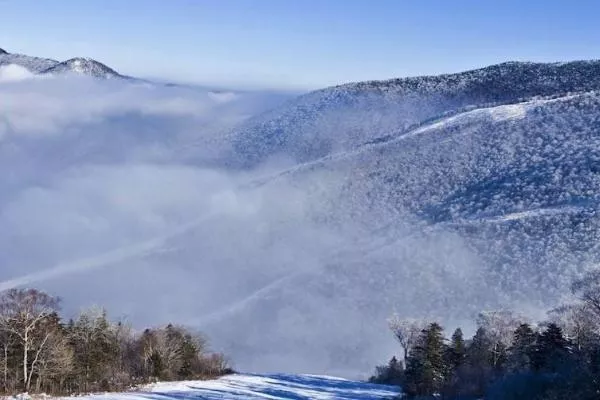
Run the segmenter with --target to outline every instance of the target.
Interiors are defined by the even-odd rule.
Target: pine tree
[[[447,347],[445,357],[447,369],[445,387],[443,392],[444,396],[452,398],[458,395],[460,383],[460,376],[462,372],[462,368],[465,362],[466,356],[466,345],[463,337],[463,333],[461,329],[457,327],[451,338],[450,345]]]
[[[462,330],[458,327],[453,334],[451,338],[450,346],[447,350],[447,363],[449,368],[453,370],[457,370],[464,362],[466,355],[466,347],[464,339]]]
[[[469,383],[469,387],[465,390],[476,396],[483,396],[487,387],[492,379],[493,373],[493,345],[492,341],[488,336],[484,328],[479,328],[467,350],[465,378],[465,381]]]
[[[562,330],[556,323],[550,323],[542,334],[538,337],[533,366],[536,370],[554,372],[558,369],[568,354],[568,349],[569,345],[567,340],[563,336]]]
[[[536,334],[530,326],[529,324],[521,324],[514,332],[513,344],[509,350],[508,362],[508,370],[512,372],[526,372],[531,370],[532,366],[532,361],[535,356],[536,344]]]
[[[394,355],[387,365],[378,366],[376,369],[376,373],[375,376],[371,377],[369,381],[373,383],[383,384],[390,385],[396,385],[401,386],[404,382],[404,371],[403,364],[397,360],[397,359]]]
[[[406,379],[407,393],[417,395],[432,395],[441,391],[446,378],[447,368],[444,358],[445,348],[442,327],[436,323],[431,323],[428,328],[423,330],[419,338],[418,344],[408,359],[406,374]]]

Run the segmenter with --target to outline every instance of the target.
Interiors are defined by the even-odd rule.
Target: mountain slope
[[[385,329],[380,322],[395,309],[401,316],[427,316],[448,321],[467,319],[482,309],[510,307],[525,310],[550,307],[569,291],[569,283],[584,270],[600,262],[600,220],[598,216],[600,185],[600,94],[594,90],[462,111],[389,134],[348,151],[342,151],[294,167],[262,183],[267,186],[283,187],[287,184],[315,191],[311,196],[319,199],[310,217],[328,227],[339,226],[341,235],[361,224],[362,239],[327,257],[316,271],[292,274],[237,302],[208,322],[215,335],[225,335],[224,328],[247,326],[263,309],[275,310],[276,317],[246,337],[244,347],[233,341],[228,344],[235,352],[249,356],[242,361],[250,363],[270,346],[287,348],[286,343],[300,343],[326,340],[329,360],[338,360],[354,348],[354,363],[378,351],[376,343],[361,343],[359,338],[343,335],[329,323],[337,315],[358,323],[346,323],[345,328],[377,342]],[[279,338],[269,334],[290,319],[313,329],[296,336],[292,330]],[[337,362],[326,363],[322,354],[318,359],[332,369]],[[298,353],[313,354],[309,344]],[[326,331],[336,332],[329,342]],[[557,80],[570,82],[572,78],[564,76]]]
[[[41,74],[56,75],[71,73],[103,79],[127,79],[127,77],[121,75],[109,67],[99,62],[89,58],[79,58],[74,58],[58,63],[40,72]]]
[[[0,66],[15,65],[22,67],[35,74],[48,75],[78,74],[100,79],[134,79],[122,75],[104,64],[90,58],[77,57],[61,62],[55,60],[29,56],[21,54],[12,54],[0,48]]]
[[[35,57],[19,54],[13,54],[9,53],[2,49],[0,49],[0,66],[11,65],[11,64],[20,66],[28,70],[33,73],[40,73],[54,66],[60,62],[50,59]]]
[[[250,120],[234,134],[235,150],[235,164],[245,166],[253,166],[278,153],[283,153],[300,162],[315,159],[331,153],[351,149],[365,142],[375,140],[394,132],[403,131],[432,118],[439,118],[445,113],[461,110],[467,107],[475,108],[493,104],[507,104],[537,96],[549,96],[589,90],[600,89],[600,61],[576,61],[578,62],[548,64],[511,62],[456,74],[353,83],[320,90],[301,97],[279,108]]]

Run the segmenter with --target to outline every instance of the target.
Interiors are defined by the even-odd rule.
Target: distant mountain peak
[[[81,57],[77,57],[59,63],[42,72],[44,74],[54,74],[73,73],[106,79],[119,78],[126,78],[106,65],[90,58]]]
[[[1,48],[0,49],[0,54],[10,54],[8,52]]]

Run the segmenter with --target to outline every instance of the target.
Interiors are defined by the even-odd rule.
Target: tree
[[[432,395],[441,391],[446,377],[447,369],[444,359],[445,348],[442,327],[436,323],[432,323],[425,329],[421,333],[414,349],[408,358],[406,373],[406,389],[407,393],[415,395]]]
[[[2,346],[0,350],[0,359],[2,371],[2,379],[4,392],[7,393],[9,390],[9,365],[14,342],[12,333],[6,330],[0,330],[0,345]]]
[[[586,303],[574,304],[564,305],[554,309],[549,312],[551,321],[557,324],[562,329],[566,339],[572,342],[577,350],[580,351],[596,342],[600,336],[600,315],[596,314],[590,304]]]
[[[480,327],[476,332],[467,350],[466,363],[466,368],[463,379],[465,383],[465,391],[479,397],[483,396],[486,388],[490,382],[493,376],[494,348],[493,342],[489,337],[485,329]]]
[[[91,391],[121,390],[134,384],[147,383],[151,378],[170,379],[188,379],[213,377],[229,372],[226,358],[221,354],[207,352],[206,341],[203,336],[179,326],[169,325],[163,328],[149,329],[138,337],[127,324],[111,322],[103,309],[98,308],[85,311],[76,319],[64,324],[58,312],[58,299],[33,289],[14,289],[0,294],[0,391],[6,394],[20,390],[61,394],[70,394]]]
[[[536,347],[536,334],[529,324],[521,324],[514,332],[513,342],[512,346],[509,350],[508,363],[508,369],[512,372],[526,372],[531,370],[533,360]]]
[[[374,376],[370,378],[370,382],[374,383],[390,385],[396,385],[400,386],[404,381],[404,369],[402,363],[398,361],[394,355],[387,365],[380,366],[376,367],[376,372]]]
[[[404,363],[406,364],[408,356],[416,344],[421,333],[427,324],[424,320],[412,319],[401,319],[398,315],[394,314],[388,321],[389,326],[398,341],[403,348],[404,356]]]
[[[463,337],[463,333],[461,329],[457,328],[454,332],[451,338],[450,344],[447,350],[447,362],[449,367],[453,370],[457,370],[464,362],[466,355],[466,345]]]
[[[453,397],[459,394],[461,375],[466,358],[466,352],[467,350],[462,331],[460,328],[457,328],[452,335],[449,346],[446,348],[445,359],[448,371],[447,370],[444,392],[444,397]]]
[[[58,299],[35,289],[12,289],[0,294],[0,329],[15,336],[20,345],[22,357],[23,387],[25,391],[30,391],[34,371],[40,362],[52,334],[47,328],[48,317],[57,312],[59,303]]]
[[[99,385],[90,389],[89,385],[92,382],[102,383],[106,381],[109,377],[113,365],[118,361],[120,350],[115,341],[115,334],[112,325],[109,321],[105,310],[100,308],[92,308],[81,313],[69,328],[68,331],[69,340],[75,352],[75,366],[79,380],[79,388],[85,392],[92,390],[100,390]]]
[[[558,369],[568,353],[568,343],[562,334],[562,330],[556,323],[550,323],[542,334],[538,337],[533,366],[536,370],[541,371],[541,370],[554,372]]]
[[[502,363],[506,358],[506,350],[512,345],[513,333],[517,328],[526,318],[515,315],[512,311],[506,310],[498,310],[496,311],[488,311],[480,313],[477,319],[477,325],[485,330],[487,337],[491,340],[492,344],[491,350],[493,355],[492,360],[492,366],[495,368],[502,368]]]
[[[582,278],[575,281],[572,285],[572,292],[582,300],[596,316],[600,317],[600,269],[596,269],[585,274]]]
[[[46,345],[43,349],[37,364],[32,366],[32,373],[36,378],[35,390],[39,392],[45,383],[51,383],[56,387],[60,388],[68,377],[70,377],[74,369],[74,352],[65,333],[65,329],[61,325],[59,316],[54,314],[49,317],[44,329],[50,334]]]

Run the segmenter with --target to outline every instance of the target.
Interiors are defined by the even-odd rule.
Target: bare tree
[[[91,390],[98,391],[121,390],[134,384],[147,382],[149,378],[174,379],[215,376],[226,372],[227,359],[218,354],[207,354],[205,337],[182,327],[170,325],[163,328],[145,330],[143,334],[136,336],[128,324],[111,322],[103,309],[97,308],[82,313],[79,318],[65,324],[58,313],[58,299],[34,289],[13,289],[0,294],[0,382],[0,392],[8,393],[18,390],[67,394]]]
[[[30,391],[33,373],[48,343],[51,333],[44,331],[46,319],[57,312],[59,300],[45,293],[34,289],[12,289],[0,294],[0,329],[15,336],[20,343],[22,353],[23,387],[26,391]]]
[[[578,350],[582,350],[583,347],[591,342],[600,335],[600,318],[592,309],[589,304],[585,303],[578,304],[564,305],[554,309],[549,312],[550,321],[555,323],[560,326],[567,339],[571,341],[576,345]]]
[[[500,358],[503,348],[504,350],[512,345],[515,330],[523,323],[528,322],[527,318],[516,314],[508,310],[497,310],[493,311],[484,311],[479,314],[476,321],[479,328],[483,328],[489,338],[492,342],[493,364],[496,365]]]
[[[47,381],[51,381],[55,383],[59,389],[63,386],[65,379],[70,376],[74,369],[74,363],[73,350],[69,344],[68,338],[61,331],[58,325],[51,331],[47,344],[44,348],[37,364],[32,367],[32,372],[37,376],[35,388],[39,393],[43,384]]]
[[[600,318],[600,269],[595,269],[585,274],[582,278],[575,281],[572,285],[572,292],[582,300],[589,308],[592,311]]]
[[[420,333],[427,327],[428,323],[427,321],[419,319],[413,319],[409,318],[405,319],[400,318],[397,314],[395,314],[387,320],[390,328],[402,347],[404,352],[404,362],[406,363],[408,357],[411,351],[417,343]]]
[[[10,332],[4,330],[0,330],[0,345],[2,346],[0,355],[0,359],[2,366],[3,388],[4,392],[7,393],[9,389],[8,387],[9,381],[9,355],[11,348],[13,344],[12,335]]]
[[[229,368],[229,360],[222,354],[218,353],[214,353],[203,357],[200,361],[202,373],[208,376],[215,376],[221,374]]]

